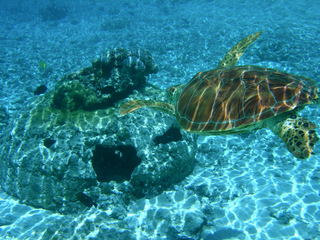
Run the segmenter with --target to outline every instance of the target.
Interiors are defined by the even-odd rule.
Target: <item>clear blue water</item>
[[[207,1],[185,0],[115,1],[107,0],[55,1],[55,8],[46,1],[35,1],[2,0],[0,11],[0,105],[5,107],[10,115],[11,122],[26,110],[35,97],[33,91],[39,84],[45,84],[49,89],[53,89],[55,82],[64,75],[85,67],[106,48],[118,47],[133,48],[138,46],[149,50],[159,67],[159,72],[149,77],[147,81],[161,88],[188,81],[196,72],[214,68],[227,50],[242,38],[256,31],[263,31],[262,35],[240,60],[238,64],[252,64],[270,67],[319,80],[320,70],[320,0],[298,0],[294,1],[276,0],[265,1],[253,0]],[[202,137],[198,139],[197,163],[194,171],[181,183],[155,197],[132,202],[127,207],[127,216],[123,221],[130,227],[123,230],[121,224],[99,220],[109,213],[92,208],[82,214],[74,216],[59,214],[25,205],[4,192],[0,192],[0,239],[182,239],[221,240],[225,239],[276,240],[320,240],[320,145],[316,144],[314,157],[304,160],[295,159],[285,148],[284,144],[269,130],[263,129],[256,132],[239,135]],[[320,125],[320,110],[316,107],[308,107],[300,113]]]

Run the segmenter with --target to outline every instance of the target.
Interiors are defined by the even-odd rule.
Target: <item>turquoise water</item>
[[[73,180],[79,175],[86,173],[86,166],[90,167],[90,152],[83,148],[108,139],[107,135],[94,135],[89,131],[57,132],[57,145],[67,142],[62,149],[48,150],[38,143],[29,140],[43,135],[51,129],[26,131],[20,142],[12,139],[24,128],[22,114],[28,115],[40,97],[33,94],[37,86],[46,85],[49,93],[61,77],[86,67],[106,49],[115,47],[148,49],[160,70],[155,74],[149,75],[147,81],[161,89],[188,81],[197,72],[214,68],[229,49],[246,35],[263,30],[261,37],[251,46],[240,60],[238,65],[252,64],[269,67],[319,80],[320,70],[319,66],[320,2],[315,0],[280,1],[221,1],[170,0],[130,1],[93,0],[89,1],[55,1],[54,5],[43,1],[14,1],[1,2],[0,17],[0,105],[3,110],[0,115],[1,166],[0,221],[0,239],[138,239],[186,239],[221,240],[225,239],[266,240],[320,240],[320,144],[315,145],[315,155],[305,160],[296,159],[287,150],[284,143],[268,129],[237,135],[200,137],[195,140],[195,147],[184,143],[182,152],[172,150],[171,145],[160,147],[162,152],[152,152],[152,148],[138,149],[138,153],[153,157],[164,166],[168,163],[164,153],[179,157],[190,149],[195,161],[192,171],[179,181],[153,194],[142,197],[132,197],[126,189],[131,183],[92,186],[86,193],[97,201],[97,206],[85,207],[69,214],[47,207],[40,201],[45,194],[37,184],[44,180],[35,177],[34,185],[24,186],[21,182],[24,170],[40,168],[44,171],[36,174],[49,175],[61,170],[53,168],[59,163],[43,166],[31,159],[20,166],[18,159],[31,155],[44,159],[52,160],[58,154],[61,162],[74,153],[74,161],[65,165],[79,164],[79,171],[71,174],[70,185],[79,183]],[[166,115],[143,109],[127,121],[134,136],[132,142],[147,141],[149,135],[161,133],[175,121]],[[320,110],[313,105],[301,111],[301,115],[320,125]],[[52,197],[52,202],[63,202],[64,196],[56,193],[57,197]],[[103,134],[104,121],[100,121],[96,128]],[[184,141],[192,142],[187,133],[183,133]],[[27,190],[13,195],[14,188]],[[176,171],[170,174],[180,174],[178,165]],[[151,95],[142,91],[139,96]],[[32,197],[39,200],[30,204]],[[80,201],[73,200],[76,207]],[[87,145],[80,144],[88,139]]]

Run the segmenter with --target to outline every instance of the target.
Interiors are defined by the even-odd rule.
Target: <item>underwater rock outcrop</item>
[[[39,10],[39,14],[42,20],[45,21],[55,21],[60,20],[64,18],[68,15],[69,10],[68,10],[67,6],[55,3],[49,3],[48,5],[44,7]]]
[[[94,110],[106,108],[111,106],[116,102],[129,96],[133,90],[143,88],[146,84],[146,76],[157,72],[157,67],[152,58],[149,52],[142,49],[128,50],[121,48],[116,48],[107,51],[98,59],[92,62],[92,66],[86,68],[78,72],[67,75],[60,80],[54,93],[52,107],[63,110],[73,111],[81,109],[84,110]]]
[[[0,105],[0,134],[2,133],[4,128],[8,125],[9,121],[9,115],[5,107],[4,107]]]
[[[175,119],[165,114],[147,109],[142,110],[124,117],[119,116],[116,101],[109,107],[87,111],[84,107],[64,108],[56,108],[53,103],[57,93],[65,86],[72,86],[71,75],[78,84],[85,84],[86,88],[82,90],[93,92],[104,101],[111,98],[103,98],[100,90],[111,85],[118,87],[115,95],[124,97],[132,92],[133,86],[142,86],[145,82],[145,73],[155,71],[145,58],[138,70],[130,70],[133,66],[129,59],[133,56],[128,56],[120,61],[120,58],[113,57],[113,66],[121,66],[127,77],[125,86],[121,81],[113,83],[109,82],[112,78],[81,78],[81,76],[95,76],[93,72],[95,64],[90,68],[85,69],[76,74],[69,75],[61,80],[55,89],[39,96],[35,101],[31,103],[32,108],[29,112],[23,113],[15,123],[9,134],[4,136],[4,144],[0,151],[0,180],[1,188],[7,193],[30,205],[63,213],[74,213],[90,206],[96,206],[103,209],[111,209],[118,217],[127,210],[123,204],[130,199],[155,196],[185,178],[194,169],[196,144],[194,135],[182,132],[174,141],[156,142],[153,141],[166,134],[171,127]],[[135,90],[134,98],[144,97],[165,99],[165,92],[150,86],[146,86],[143,95]],[[109,62],[104,60],[98,60],[99,64]],[[135,83],[132,79],[140,80]],[[67,107],[75,105],[66,104]]]

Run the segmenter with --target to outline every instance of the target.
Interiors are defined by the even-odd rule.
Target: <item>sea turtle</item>
[[[260,36],[261,32],[257,32],[246,37],[233,47],[225,56],[216,69],[198,73],[186,84],[170,87],[168,91],[171,97],[167,102],[163,102],[148,100],[131,100],[120,105],[120,114],[124,115],[143,107],[149,107],[174,115],[181,128],[187,131],[208,135],[217,135],[241,133],[268,127],[285,142],[289,151],[298,158],[304,159],[309,157],[313,152],[313,148],[318,139],[315,124],[295,114],[307,105],[319,102],[319,91],[314,81],[304,77],[278,71],[274,69],[255,66],[234,66],[247,48],[251,44]]]

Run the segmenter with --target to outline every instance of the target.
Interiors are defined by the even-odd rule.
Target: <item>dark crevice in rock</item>
[[[46,148],[50,148],[56,141],[55,139],[51,138],[47,138],[43,140],[43,144]]]
[[[34,91],[34,95],[39,95],[43,94],[47,91],[47,87],[44,85],[39,85]]]
[[[110,86],[105,86],[107,87],[104,87],[100,90],[102,94],[110,94],[114,92],[115,91],[114,87]]]
[[[162,135],[158,136],[156,136],[153,140],[156,145],[163,144],[167,144],[167,143],[180,141],[182,140],[182,136],[178,127],[172,126]]]
[[[137,155],[137,151],[134,147],[130,145],[114,146],[107,146],[98,144],[93,152],[92,165],[95,172],[97,176],[97,180],[101,182],[111,181],[112,180],[120,182],[121,181],[130,180],[131,175],[134,169],[140,164],[141,160]]]
[[[92,207],[93,206],[97,207],[97,203],[94,201],[93,200],[93,199],[86,194],[82,192],[80,192],[76,194],[77,199],[83,204],[88,207]]]

